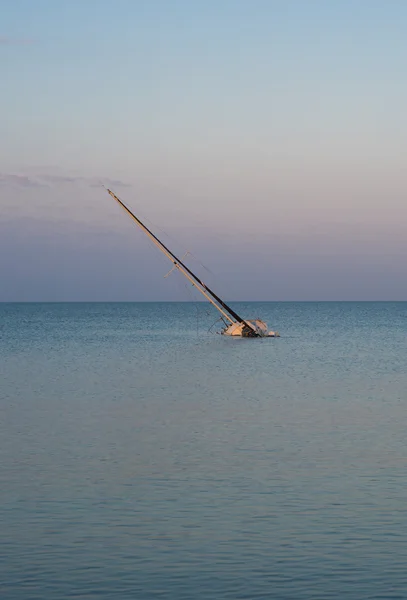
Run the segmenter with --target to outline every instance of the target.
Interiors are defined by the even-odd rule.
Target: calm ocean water
[[[407,599],[407,303],[258,303],[233,305],[248,317],[262,317],[282,334],[280,339],[252,340],[230,339],[206,332],[216,317],[204,304],[143,304],[0,304],[0,525],[0,596],[2,600],[116,599],[346,599]]]

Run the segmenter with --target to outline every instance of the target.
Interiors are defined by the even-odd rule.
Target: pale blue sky
[[[407,188],[405,163],[407,156],[407,3],[403,0],[217,0],[115,0],[0,0],[0,278],[0,300],[186,299],[172,282],[161,278],[167,267],[97,184],[105,180],[137,212],[168,232],[177,251],[192,250],[217,274],[223,294],[230,299],[407,299]]]

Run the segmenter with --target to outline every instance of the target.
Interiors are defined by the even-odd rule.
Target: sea
[[[279,339],[232,339],[216,334],[216,314],[204,303],[132,303],[0,304],[0,600],[124,599],[212,600],[241,599],[322,600],[407,599],[407,302],[232,303],[235,310],[248,318],[260,317],[281,334]]]

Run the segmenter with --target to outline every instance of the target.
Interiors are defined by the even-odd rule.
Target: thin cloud
[[[46,184],[42,183],[36,179],[32,177],[26,175],[12,174],[6,174],[0,173],[0,186],[4,187],[6,186],[27,188],[31,188],[46,187]]]
[[[0,173],[0,186],[4,187],[9,186],[13,187],[28,188],[51,187],[57,185],[83,185],[87,187],[101,187],[102,185],[114,187],[131,187],[131,184],[121,180],[101,177],[92,177],[45,174],[35,175],[31,175],[11,173]]]
[[[101,179],[100,182],[96,182],[88,184],[92,187],[99,187],[102,185],[114,187],[123,187],[127,188],[132,187],[131,184],[115,179],[111,179],[107,178],[109,179]]]
[[[92,187],[100,187],[103,185],[107,186],[124,187],[131,187],[131,184],[128,183],[121,180],[108,178],[98,177],[69,176],[62,175],[40,175],[37,179],[53,184],[83,184]]]

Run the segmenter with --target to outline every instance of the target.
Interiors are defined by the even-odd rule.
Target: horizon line
[[[158,303],[167,304],[206,304],[205,300],[198,300],[196,301],[186,300],[102,300],[0,300],[0,304],[154,304]],[[227,300],[227,302],[234,303],[352,303],[406,303],[407,299],[400,300],[360,299],[322,300],[323,299],[305,300],[289,300]]]

